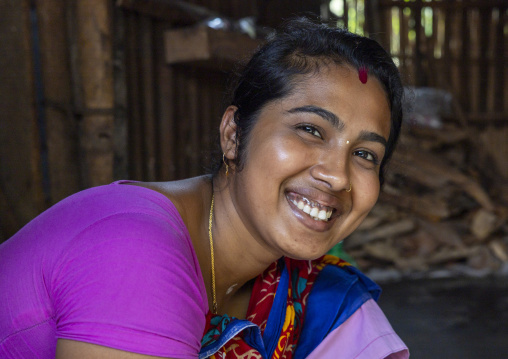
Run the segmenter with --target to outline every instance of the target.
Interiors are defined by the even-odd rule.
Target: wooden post
[[[82,108],[77,108],[81,115],[80,138],[81,160],[83,182],[86,187],[107,184],[113,180],[114,140],[114,98],[113,71],[111,3],[106,0],[90,0],[88,1],[79,1],[74,4],[76,26],[75,31],[75,37],[78,56],[76,60],[76,73],[79,84],[76,93],[82,100],[76,99],[77,104],[82,104]]]

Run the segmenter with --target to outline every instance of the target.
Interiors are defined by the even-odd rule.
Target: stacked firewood
[[[508,271],[508,187],[494,166],[485,149],[475,138],[474,131],[459,121],[445,121],[437,128],[407,124],[401,135],[401,141],[390,163],[378,203],[357,231],[344,241],[343,248],[355,261],[359,268],[380,280],[387,279],[398,279],[402,277],[441,276],[464,274],[480,275]]]

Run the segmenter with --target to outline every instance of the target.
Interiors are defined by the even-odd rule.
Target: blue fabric
[[[279,334],[281,331],[286,317],[287,297],[289,286],[289,274],[286,266],[284,266],[273,303],[263,335],[264,344],[269,358],[271,358],[275,350],[279,340]],[[283,266],[285,261],[281,261]]]
[[[258,326],[246,320],[241,320],[234,318],[229,318],[232,320],[227,320],[223,323],[226,326],[219,339],[206,346],[201,348],[199,355],[199,359],[207,358],[215,353],[230,340],[235,337],[239,333],[243,331],[244,339],[249,345],[258,350],[266,359],[266,354],[260,330]],[[221,319],[225,317],[215,317]]]
[[[289,287],[289,274],[283,260],[278,263],[283,266],[282,272],[280,280],[278,284],[274,300],[267,322],[265,330],[262,337],[259,327],[251,322],[246,320],[241,320],[226,316],[211,318],[219,322],[211,324],[218,325],[222,320],[222,333],[218,340],[201,348],[199,355],[199,359],[207,358],[215,353],[230,340],[243,331],[242,335],[246,343],[257,350],[261,354],[263,358],[270,358],[275,350],[279,340],[279,334],[285,321],[286,311],[287,295]],[[205,343],[209,341],[206,334],[202,341]],[[213,335],[213,333],[208,334]]]
[[[358,309],[369,299],[378,300],[381,291],[379,287],[372,281],[355,268],[350,266],[340,267],[328,265],[319,274],[309,296],[306,311],[303,329],[294,355],[294,359],[302,359],[308,356],[323,340],[328,334],[343,323]]]

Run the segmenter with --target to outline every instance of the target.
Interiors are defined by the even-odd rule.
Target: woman
[[[407,358],[407,350],[375,303],[380,291],[376,285],[342,260],[323,255],[357,228],[376,202],[383,178],[383,169],[392,152],[400,130],[402,88],[398,72],[388,54],[374,41],[303,19],[291,20],[253,56],[238,80],[230,107],[225,110],[220,127],[221,158],[215,174],[168,183],[116,183],[79,192],[43,213],[0,247],[0,301],[7,304],[0,310],[0,357],[80,358],[143,358],[148,356],[179,358],[239,358]]]

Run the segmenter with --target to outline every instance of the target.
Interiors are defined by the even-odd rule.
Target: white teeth
[[[295,199],[291,199],[292,203],[298,208],[310,216],[315,220],[320,221],[318,220],[324,221],[328,220],[331,216],[332,214],[332,210],[327,211],[323,209],[321,210],[317,207],[312,207],[307,203],[306,203],[302,200],[298,201],[298,203]]]

